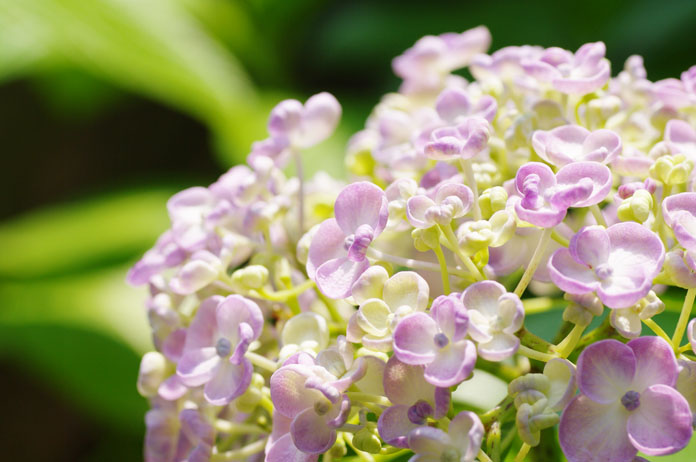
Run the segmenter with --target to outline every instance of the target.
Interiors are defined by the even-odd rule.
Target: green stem
[[[254,365],[270,372],[275,372],[278,366],[276,362],[269,359],[253,352],[247,351],[245,357]]]
[[[531,281],[540,263],[549,240],[550,235],[552,234],[553,228],[546,228],[542,233],[533,255],[522,277],[514,291],[514,292],[520,298]]]
[[[520,338],[521,344],[530,348],[540,351],[544,352],[548,352],[552,351],[553,345],[540,337],[532,333],[523,327],[515,334]]]
[[[590,210],[597,223],[598,224],[602,226],[607,227],[607,224],[605,219],[598,205],[594,204],[595,205],[590,206]]]
[[[440,245],[439,244],[432,249],[436,256],[440,265],[441,277],[442,277],[443,289],[445,294],[449,294],[451,292],[450,287],[449,274],[447,269],[447,265],[444,254]]]
[[[531,446],[526,443],[523,443],[519,451],[514,460],[514,462],[523,462],[526,456],[531,448]]]
[[[687,290],[687,292],[677,325],[671,342],[675,350],[678,350],[686,328],[688,323],[689,317],[691,313],[696,295],[696,289],[692,288]]]
[[[279,291],[267,291],[264,289],[260,289],[256,291],[262,296],[260,297],[267,300],[274,301],[284,302],[293,297],[296,297],[302,293],[314,287],[315,285],[314,281],[308,280],[290,289]]]
[[[558,232],[558,231],[554,229],[551,234],[551,238],[562,246],[567,247],[569,246],[570,241],[559,233]]]
[[[359,392],[346,392],[345,394],[351,401],[366,402],[374,403],[379,405],[387,407],[393,405],[388,398],[382,396]]]
[[[367,252],[367,256],[379,260],[395,264],[396,265],[418,270],[429,271],[439,273],[441,270],[439,264],[419,260],[404,258],[388,254],[368,246]],[[448,273],[462,277],[469,278],[470,276],[467,272],[457,269],[448,267]]]
[[[672,340],[666,332],[656,322],[651,319],[642,320],[644,324],[654,332],[658,336],[662,338],[671,344]]]
[[[581,338],[586,326],[576,324],[569,333],[555,348],[559,357],[566,358],[570,355],[577,345]]]
[[[538,361],[547,362],[556,357],[554,355],[537,351],[527,347],[521,344],[518,349],[518,354],[521,354],[531,359],[538,360]]]
[[[253,424],[241,423],[233,422],[222,419],[216,419],[214,426],[217,431],[221,433],[230,434],[238,434],[242,433],[247,434],[262,434],[267,433],[265,430],[258,426]]]
[[[265,449],[267,438],[262,439],[241,448],[224,452],[223,453],[213,454],[211,460],[212,462],[235,461],[240,461],[247,460],[252,456],[264,450]]]
[[[463,263],[474,278],[478,281],[482,281],[486,279],[477,266],[473,262],[470,257],[466,256],[459,247],[456,237],[450,225],[438,225],[442,231],[457,256]]]

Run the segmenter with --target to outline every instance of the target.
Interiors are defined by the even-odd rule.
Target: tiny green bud
[[[480,195],[478,200],[482,215],[486,219],[490,218],[494,213],[505,208],[508,199],[508,195],[504,188],[496,185],[495,187],[489,188],[483,191]]]
[[[372,422],[368,422],[362,429],[355,433],[353,440],[353,444],[357,449],[368,453],[375,454],[379,453],[382,447],[382,443],[377,431],[377,426]]]
[[[666,155],[658,158],[650,169],[650,176],[661,181],[667,185],[673,186],[683,184],[687,181],[693,168],[693,162],[687,158],[682,154],[678,154],[673,156]]]
[[[419,251],[424,252],[439,246],[440,230],[435,226],[424,229],[416,229],[411,233],[414,243],[415,248]]]
[[[235,271],[231,276],[233,282],[247,289],[254,290],[260,289],[268,282],[269,272],[267,268],[261,265],[252,265]]]
[[[639,223],[643,223],[649,218],[653,205],[653,199],[651,193],[644,189],[639,189],[630,197],[623,200],[617,211],[618,218],[623,221],[635,221]]]

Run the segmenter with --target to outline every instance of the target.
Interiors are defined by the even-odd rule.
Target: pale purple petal
[[[451,294],[437,297],[433,302],[430,310],[430,314],[436,322],[439,328],[448,338],[451,342],[457,342],[465,337],[469,323],[469,317],[467,311],[458,295]]]
[[[287,433],[274,442],[266,454],[265,462],[316,462],[319,457],[317,454],[308,454],[301,451],[295,446],[290,433]]]
[[[414,227],[423,229],[431,227],[435,224],[426,218],[426,212],[432,207],[436,206],[435,202],[431,199],[423,195],[418,195],[408,199],[407,203],[406,212],[409,223]]]
[[[346,236],[354,234],[360,226],[366,224],[373,228],[374,236],[379,235],[386,225],[388,217],[388,203],[384,191],[372,183],[363,181],[350,184],[339,193],[334,206],[336,222]]]
[[[673,225],[676,213],[685,211],[692,215],[696,216],[696,192],[688,192],[671,195],[664,199],[662,204],[664,217],[665,221],[669,226]]]
[[[309,98],[304,105],[300,127],[300,132],[296,138],[295,143],[300,147],[307,148],[315,145],[327,138],[333,133],[338,123],[341,116],[341,106],[334,96],[326,92],[322,92]]]
[[[383,382],[385,392],[387,397],[392,403],[397,404],[412,405],[421,399],[432,403],[435,392],[435,387],[426,381],[424,377],[424,370],[422,366],[409,365],[399,361],[396,356],[392,356],[388,361],[385,368]]]
[[[632,444],[643,453],[656,456],[670,454],[680,451],[689,443],[692,435],[692,415],[687,401],[682,395],[670,386],[658,384],[650,387],[640,394],[640,405],[632,412],[628,418],[627,426],[628,436]]]
[[[264,321],[263,315],[260,309],[256,303],[239,295],[230,295],[223,300],[217,307],[216,311],[217,327],[219,334],[231,341],[237,338],[238,327],[242,322],[247,324],[253,329],[253,335],[252,339],[258,338],[263,327]]]
[[[317,415],[313,408],[308,408],[298,414],[292,422],[290,431],[295,445],[300,451],[311,454],[320,454],[330,449],[336,440],[336,430],[327,425],[323,416]]]
[[[198,349],[213,346],[215,340],[214,338],[217,327],[216,311],[219,304],[224,298],[216,295],[208,298],[203,301],[199,307],[193,320],[188,328],[184,347],[184,351],[191,349]]]
[[[637,362],[632,349],[616,340],[603,340],[587,346],[578,359],[577,366],[577,380],[580,391],[594,401],[601,403],[610,403],[618,400],[631,388],[637,367]]]
[[[204,388],[204,393],[205,397],[211,404],[218,405],[224,405],[244,393],[250,384],[253,368],[251,364],[248,360],[244,359],[241,364],[235,365],[228,361],[222,361],[215,374],[206,384]]]
[[[183,396],[188,390],[188,389],[177,374],[171,376],[160,385],[158,389],[158,395],[162,398],[166,400],[171,401],[177,400]]]
[[[307,273],[310,279],[315,279],[316,269],[327,261],[347,256],[347,252],[344,246],[346,236],[338,225],[335,219],[331,218],[322,222],[312,239],[309,249],[307,263]]]
[[[618,400],[610,404],[604,404],[598,403],[586,396],[581,395],[574,398],[565,409],[561,417],[559,427],[559,439],[562,450],[569,462],[597,462],[601,461],[622,462],[632,462],[637,452],[628,437],[626,427],[628,414]]]
[[[470,376],[476,362],[476,347],[471,341],[463,340],[449,345],[437,352],[434,358],[426,367],[424,373],[425,379],[430,383],[438,387],[449,387],[457,385]]]
[[[688,123],[684,121],[675,119],[668,121],[665,127],[665,141],[673,154],[683,154],[693,161],[696,160],[696,130]]]
[[[337,299],[341,299],[350,296],[352,286],[362,273],[370,267],[370,263],[366,258],[357,262],[351,261],[347,257],[343,257],[328,261],[322,264],[316,271],[315,278],[318,287],[324,295],[330,298]]]
[[[478,416],[472,412],[468,411],[462,411],[455,416],[451,421],[448,430],[450,436],[463,453],[463,459],[467,461],[474,460],[480,450],[484,434],[484,428]]]
[[[407,436],[411,431],[419,427],[419,425],[412,423],[408,418],[408,413],[409,405],[396,405],[385,409],[380,416],[378,422],[378,430],[380,435],[385,442],[394,446],[403,448],[408,447]]]
[[[592,267],[596,267],[604,263],[608,260],[611,249],[610,239],[604,227],[600,226],[589,226],[583,228],[571,238],[568,249],[572,257],[579,263]]]
[[[673,351],[670,345],[663,339],[659,337],[647,336],[634,339],[627,343],[627,346],[632,349],[636,360],[636,370],[632,387],[636,391],[640,392],[651,385],[660,384],[671,386],[675,386],[678,375],[678,365]]]
[[[288,417],[292,418],[300,412],[305,409],[313,407],[314,403],[323,396],[319,391],[306,388],[305,383],[307,379],[313,376],[314,367],[300,364],[291,364],[282,367],[273,373],[270,380],[270,386],[271,398],[274,404],[276,411]]]
[[[433,339],[438,332],[437,324],[433,318],[426,314],[421,312],[417,312],[407,316],[400,320],[393,333],[394,349],[395,354],[403,363],[416,365],[423,364],[427,364],[433,361],[437,353],[437,347]]]
[[[552,281],[562,290],[572,294],[582,294],[594,291],[599,287],[599,283],[595,274],[588,266],[578,263],[572,256],[569,250],[565,248],[561,248],[554,253],[548,263],[549,274]]]
[[[416,459],[417,461],[440,460],[442,452],[449,447],[454,445],[452,438],[442,430],[431,427],[424,426],[411,431],[408,435],[408,447],[414,452],[423,458]]]
[[[518,350],[520,343],[519,338],[513,335],[505,333],[498,333],[492,335],[490,340],[484,342],[480,342],[478,346],[478,351],[481,357],[489,361],[499,362],[512,356]]]
[[[556,175],[556,179],[559,187],[564,188],[579,184],[587,179],[591,180],[592,189],[587,195],[576,200],[568,205],[572,207],[585,207],[599,203],[609,194],[612,184],[612,176],[611,172],[607,166],[596,162],[575,162],[561,168]]]
[[[218,355],[214,347],[208,347],[204,348],[187,350],[182,357],[177,366],[177,373],[184,384],[190,387],[194,387],[206,383],[214,377],[217,369],[223,360]]]

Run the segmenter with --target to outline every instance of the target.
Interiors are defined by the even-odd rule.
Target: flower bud
[[[496,186],[485,190],[481,193],[478,200],[482,215],[486,219],[490,218],[493,213],[505,209],[506,204],[508,199],[508,195],[504,188],[500,186]]]
[[[424,252],[439,246],[439,240],[440,232],[438,228],[433,226],[433,227],[422,229],[416,229],[412,231],[411,235],[414,240],[414,247],[419,251]]]
[[[591,323],[593,316],[599,316],[603,313],[604,306],[598,297],[592,293],[577,295],[565,293],[564,299],[570,302],[563,313],[563,320],[578,325],[588,325]]]
[[[318,230],[320,225],[318,224],[314,226],[301,237],[297,244],[296,252],[296,256],[299,263],[303,265],[306,265],[308,257],[310,244],[316,234]]]
[[[231,277],[233,282],[246,289],[251,290],[256,290],[261,288],[268,282],[269,272],[267,268],[261,265],[251,265],[233,272]]]
[[[549,379],[544,374],[534,373],[529,373],[514,380],[509,384],[508,389],[509,394],[515,397],[515,406],[519,409],[521,405],[525,403],[529,404],[533,404],[540,399],[545,399],[550,391],[551,383]]]
[[[378,434],[377,425],[372,422],[368,422],[362,429],[355,433],[353,440],[353,444],[356,449],[373,454],[378,454],[381,449],[381,440]]]
[[[593,99],[587,103],[585,111],[585,120],[589,129],[592,130],[603,128],[609,118],[620,111],[622,103],[620,99],[613,95],[595,99]]]
[[[693,168],[693,162],[681,153],[673,156],[663,156],[657,159],[650,169],[650,176],[661,181],[665,184],[671,186],[683,184],[687,181]]]
[[[153,397],[157,395],[158,389],[162,382],[166,379],[168,366],[166,358],[160,352],[148,352],[143,357],[141,361],[137,385],[138,392],[144,397]]]
[[[635,221],[639,223],[643,223],[649,218],[653,205],[653,199],[651,194],[645,189],[641,189],[634,192],[632,196],[624,200],[618,208],[617,213],[618,218],[623,221]]]
[[[540,440],[540,431],[546,428],[550,428],[559,422],[559,415],[548,409],[548,403],[546,399],[541,399],[532,405],[524,403],[519,407],[516,418],[516,423],[519,436],[523,441],[531,446],[535,446],[539,444]]]

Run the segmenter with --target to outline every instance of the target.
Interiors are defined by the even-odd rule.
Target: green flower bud
[[[267,268],[261,265],[251,265],[233,272],[231,278],[234,283],[248,290],[256,290],[261,288],[268,282],[269,272]]]
[[[651,193],[644,189],[636,191],[633,195],[622,202],[617,211],[618,218],[622,221],[634,221],[639,223],[643,223],[649,218],[653,205],[653,199]]]
[[[508,195],[504,188],[500,186],[496,186],[485,190],[481,193],[478,200],[482,215],[486,219],[490,218],[494,213],[505,208],[508,199]]]
[[[357,449],[368,453],[375,454],[380,452],[382,445],[380,437],[378,435],[377,426],[374,422],[369,422],[353,436],[353,444]]]
[[[262,398],[262,389],[265,383],[262,375],[255,372],[252,375],[251,383],[247,389],[242,395],[238,397],[235,403],[238,410],[244,413],[251,413],[257,408],[258,404]]]
[[[435,226],[424,229],[416,229],[412,231],[411,235],[414,241],[414,246],[419,252],[424,252],[439,246],[440,230]]]
[[[687,181],[693,168],[693,162],[687,158],[682,154],[678,154],[674,156],[663,156],[657,159],[650,169],[650,176],[661,181],[667,185],[673,186],[683,184]]]
[[[140,395],[147,398],[156,396],[160,385],[167,378],[169,369],[166,358],[160,352],[148,352],[143,357],[141,361],[139,374],[137,384],[137,388]]]

